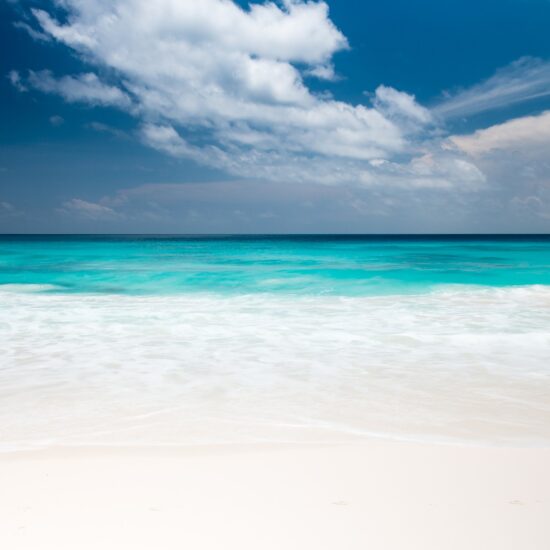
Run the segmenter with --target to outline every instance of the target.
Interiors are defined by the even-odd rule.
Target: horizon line
[[[546,233],[531,233],[527,232],[509,233],[494,233],[490,232],[470,233],[350,233],[275,233],[157,233],[153,232],[147,233],[72,233],[68,232],[36,233],[30,232],[28,233],[0,233],[0,238],[3,237],[550,237],[550,232]]]

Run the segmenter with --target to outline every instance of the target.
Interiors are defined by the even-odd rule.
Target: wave
[[[441,286],[426,294],[360,297],[323,296],[182,294],[171,296],[79,295],[52,293],[35,285],[1,286],[0,330],[4,336],[0,341],[0,439],[8,446],[32,447],[41,444],[130,444],[161,445],[274,441],[350,441],[374,435],[394,438],[478,442],[497,444],[550,444],[550,287],[538,285],[505,288],[453,285]]]
[[[29,283],[25,284],[0,284],[0,293],[33,293],[46,292],[63,291],[65,288],[58,285],[48,284],[36,284]]]

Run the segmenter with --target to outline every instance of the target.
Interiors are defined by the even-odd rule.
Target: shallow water
[[[438,237],[300,237],[24,237],[0,237],[0,284],[27,284],[50,285],[49,289],[63,292],[150,295],[202,292],[226,294],[261,293],[356,296],[426,292],[442,284],[505,286],[550,284],[550,239],[543,237],[490,238]]]
[[[312,238],[124,239],[1,238],[0,243],[0,438],[3,449],[30,448],[55,444],[151,444],[174,445],[271,441],[349,441],[373,435],[406,439],[533,445],[550,445],[550,240],[539,238],[509,240]]]

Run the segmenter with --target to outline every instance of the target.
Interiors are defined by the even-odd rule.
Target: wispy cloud
[[[124,217],[112,208],[99,203],[92,202],[76,198],[64,202],[59,211],[63,213],[94,221],[106,221],[119,220]]]
[[[424,224],[428,227],[436,220],[442,230],[451,230],[461,210],[446,203],[449,196],[454,196],[457,203],[465,204],[462,198],[470,195],[443,188],[430,171],[429,166],[433,159],[426,158],[416,166],[417,178],[425,180],[422,188],[398,188],[390,185],[373,188],[348,184],[320,186],[316,183],[268,182],[251,179],[192,183],[148,184],[119,190],[94,201],[96,207],[108,208],[117,213],[120,219],[84,217],[81,212],[74,212],[72,222],[82,222],[86,226],[95,221],[107,224],[118,231],[155,231],[178,233],[248,233],[252,231],[273,232],[319,232],[382,231],[388,219],[399,220],[396,227],[403,230]],[[86,210],[93,208],[90,202],[86,200]]]
[[[51,36],[43,32],[38,31],[30,26],[27,22],[19,21],[13,24],[14,27],[24,31],[35,40],[47,42],[52,40]]]
[[[19,210],[12,204],[10,202],[4,201],[0,199],[0,219],[7,219],[21,216],[22,212]]]
[[[60,95],[68,102],[84,102],[93,105],[114,106],[128,110],[132,104],[130,97],[118,87],[104,83],[93,73],[86,73],[74,76],[65,76],[57,78],[48,70],[42,71],[29,71],[28,77],[24,80],[17,72],[17,81],[46,93],[54,93]]]
[[[54,115],[49,118],[49,120],[50,124],[55,127],[58,127],[63,125],[65,121],[62,116],[56,115]]]
[[[433,108],[433,112],[440,117],[449,119],[469,116],[484,112],[508,107],[542,97],[550,97],[550,62],[538,59],[525,57],[499,70],[490,78],[472,87],[450,95]]]
[[[108,134],[116,138],[121,139],[129,139],[130,135],[126,132],[110,125],[100,122],[92,121],[85,126],[97,132]]]
[[[21,77],[18,71],[14,70],[11,70],[7,75],[7,77],[11,84],[14,88],[21,92],[24,92],[29,91],[23,82]]]

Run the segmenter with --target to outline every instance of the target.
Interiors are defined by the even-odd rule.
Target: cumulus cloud
[[[533,99],[550,96],[550,62],[528,57],[524,57],[497,71],[492,77],[472,87],[450,95],[433,109],[438,116],[449,119],[473,115],[483,112],[506,107],[525,102]]]
[[[108,84],[91,72],[82,75],[55,77],[49,71],[31,72],[23,84],[75,101],[114,106],[130,112],[140,121],[140,137],[144,143],[174,157],[188,158],[238,176],[328,183],[381,181],[382,164],[373,171],[370,160],[409,159],[426,154],[426,146],[419,146],[433,124],[433,116],[410,95],[381,85],[366,105],[354,105],[311,92],[304,78],[336,79],[333,63],[334,54],[349,47],[347,40],[331,20],[326,2],[294,0],[250,4],[246,10],[230,0],[159,0],[152,2],[145,0],[65,0],[48,10],[31,10],[44,33],[74,50],[117,85]],[[385,180],[395,179],[392,171]]]
[[[138,122],[138,136],[144,144],[172,157],[191,160],[235,177],[299,183],[353,184],[371,188],[382,186],[439,189],[480,189],[487,180],[473,157],[458,147],[442,149],[437,116],[417,102],[414,96],[382,84],[360,105],[339,101],[326,92],[313,92],[307,84],[312,77],[326,81],[335,80],[334,54],[350,47],[345,37],[330,19],[327,4],[321,0],[288,0],[254,3],[243,9],[234,0],[110,0],[65,0],[51,3],[49,9],[31,9],[42,33],[74,50],[94,70],[83,74],[56,76],[48,70],[11,75],[12,84],[23,89],[32,88],[59,95],[68,101],[115,107],[130,113]]]
[[[306,71],[305,75],[321,79],[319,80],[335,81],[339,80],[339,78],[335,71],[333,64],[330,63],[325,65],[319,65],[311,68]]]
[[[140,186],[92,201],[76,198],[66,201],[60,209],[74,219],[110,222],[111,226],[142,228],[142,220],[149,220],[168,230],[215,231],[250,230],[246,220],[261,219],[264,229],[275,228],[273,220],[294,219],[294,230],[324,230],[326,220],[336,220],[334,230],[378,230],[378,225],[365,225],[365,219],[388,216],[404,221],[401,230],[421,230],[424,219],[429,230],[451,231],[490,219],[494,230],[507,229],[508,213],[534,217],[545,224],[550,203],[549,113],[517,119],[466,135],[445,137],[452,120],[550,95],[550,63],[524,57],[476,86],[451,94],[428,110],[412,95],[382,84],[365,95],[364,105],[336,100],[326,91],[313,92],[310,79],[318,79],[315,89],[336,78],[335,54],[350,47],[345,37],[330,19],[327,4],[321,0],[259,0],[242,9],[234,0],[45,0],[33,11],[33,29],[73,50],[85,63],[85,73],[59,76],[49,71],[11,72],[7,77],[19,91],[34,89],[61,96],[65,101],[120,108],[135,118],[138,138],[146,145],[172,157],[186,159],[220,170],[236,181],[205,184]],[[121,137],[127,135],[103,123],[92,122],[87,127]],[[501,220],[492,219],[495,211],[507,213]],[[221,223],[233,219],[234,225]]]

